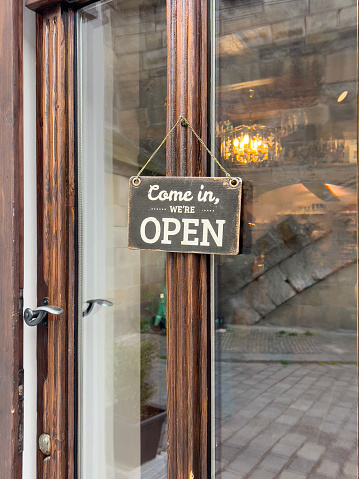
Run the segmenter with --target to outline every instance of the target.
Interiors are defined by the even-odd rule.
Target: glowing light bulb
[[[348,94],[348,91],[344,91],[338,98],[337,101],[338,103],[344,100]]]

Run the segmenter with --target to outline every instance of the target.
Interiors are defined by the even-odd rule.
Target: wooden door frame
[[[0,43],[2,47],[0,53],[0,103],[1,107],[0,126],[0,142],[1,148],[0,171],[0,297],[0,320],[1,324],[0,345],[0,429],[1,433],[0,462],[1,475],[4,479],[21,478],[22,470],[23,428],[23,401],[24,397],[23,380],[23,330],[22,307],[23,272],[23,80],[22,69],[23,49],[22,16],[23,11],[22,2],[17,0],[8,0],[1,5],[0,26]]]
[[[167,369],[168,453],[167,459],[168,469],[168,479],[183,478],[210,478],[209,452],[210,448],[210,359],[209,348],[210,344],[209,269],[209,255],[174,253],[168,253],[166,265],[168,330],[167,335]],[[167,8],[168,82],[167,109],[167,131],[181,115],[185,116],[204,141],[207,142],[208,124],[207,96],[208,88],[208,0],[169,0]],[[208,172],[207,154],[186,126],[181,128],[168,140],[166,172],[167,176],[207,176]]]
[[[49,297],[49,304],[63,308],[65,313],[55,319],[50,317],[46,328],[42,323],[37,328],[37,437],[44,433],[49,434],[51,442],[51,455],[45,456],[38,448],[37,455],[37,478],[76,478],[76,422],[75,411],[76,389],[76,313],[75,292],[76,278],[75,257],[75,147],[74,100],[74,11],[58,2],[47,2],[50,6],[42,10],[36,19],[36,39],[37,153],[37,192],[38,212],[37,216],[38,250],[37,288],[38,305],[45,297]]]
[[[57,319],[49,318],[48,329],[38,326],[38,436],[45,432],[51,435],[52,453],[46,457],[38,450],[38,477],[69,478],[76,477],[76,350],[76,268],[75,123],[74,84],[75,68],[74,45],[75,10],[89,1],[27,0],[26,6],[37,12],[37,170],[38,194],[38,301],[47,296],[51,304],[62,307],[66,313]],[[168,321],[167,350],[168,436],[168,479],[206,478],[210,476],[209,455],[210,436],[209,309],[209,255],[168,253],[167,258],[167,309]],[[167,0],[167,42],[168,46],[167,129],[182,115],[186,116],[205,141],[207,137],[207,106],[208,62],[207,48],[208,24],[208,0]],[[207,176],[207,155],[187,128],[181,127],[167,145],[167,175]]]

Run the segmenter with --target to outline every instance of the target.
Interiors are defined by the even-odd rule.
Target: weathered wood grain
[[[1,433],[0,464],[1,478],[22,478],[22,443],[19,439],[22,434],[21,415],[23,401],[19,399],[19,381],[21,378],[22,362],[23,321],[20,312],[20,291],[23,287],[23,101],[23,87],[22,64],[23,55],[22,42],[22,3],[17,0],[8,0],[2,4],[0,19],[0,86],[0,223],[0,320],[1,324],[0,347],[0,428]]]
[[[208,457],[209,445],[209,389],[209,294],[209,261],[206,255],[175,253],[167,253],[167,303],[168,325],[167,343],[168,445],[168,479],[190,478],[191,471],[195,479],[209,477]],[[182,115],[187,118],[195,130],[206,143],[207,136],[207,2],[199,0],[192,0],[185,2],[178,0],[170,0],[167,5],[168,83],[167,116],[167,130]],[[207,176],[207,157],[204,150],[186,127],[181,127],[169,140],[167,146],[167,176]]]
[[[74,455],[75,451],[75,386],[74,369],[76,317],[75,313],[75,192],[74,135],[74,49],[74,14],[59,5],[42,12],[37,18],[37,142],[38,200],[38,303],[44,296],[49,296],[49,303],[64,308],[65,314],[56,318],[50,315],[47,329],[41,324],[38,328],[38,436],[45,432],[51,436],[51,455],[46,457],[38,450],[38,477],[73,478],[75,473]]]

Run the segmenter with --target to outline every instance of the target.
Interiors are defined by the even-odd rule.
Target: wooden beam
[[[22,2],[18,0],[8,0],[2,4],[0,20],[0,66],[0,143],[1,147],[0,170],[0,321],[1,328],[0,343],[0,427],[1,434],[0,463],[1,478],[22,478],[23,401],[22,356],[23,322],[20,310],[20,291],[23,287],[23,101],[23,89],[22,62],[23,58],[22,21]]]
[[[96,0],[26,0],[25,6],[31,10],[41,14],[45,10],[55,6],[61,6],[65,8],[70,8],[76,10],[92,3],[96,3]],[[118,0],[118,2],[121,6],[122,9],[132,9],[138,6],[143,5],[143,0]]]
[[[75,450],[76,446],[75,421],[75,330],[76,326],[75,285],[75,174],[74,139],[74,12],[56,5],[37,16],[37,172],[38,194],[38,303],[45,297],[49,297],[49,303],[64,309],[65,313],[59,317],[49,316],[47,329],[40,323],[38,330],[38,436],[45,432],[51,436],[51,455],[45,456],[38,450],[38,478],[52,477],[58,479],[75,477]]]
[[[46,8],[60,4],[60,0],[26,0],[25,5],[25,6],[31,10],[35,11],[39,11]]]
[[[39,13],[46,9],[56,6],[60,6],[63,5],[67,7],[74,8],[78,8],[83,5],[91,3],[91,0],[26,0],[25,6],[31,10]]]
[[[209,478],[208,456],[209,452],[209,392],[208,367],[210,363],[209,352],[209,308],[208,304],[209,272],[209,255],[168,253],[167,258],[167,313],[168,317],[167,348],[168,359],[167,364],[168,452],[167,460],[168,468],[168,479],[189,478]],[[185,116],[205,142],[207,138],[207,65],[208,60],[207,43],[207,28],[208,8],[206,0],[170,0],[167,5],[168,85],[167,118],[167,131],[174,124],[180,115]],[[207,154],[187,127],[178,126],[176,134],[170,137],[167,146],[167,176],[207,176]]]

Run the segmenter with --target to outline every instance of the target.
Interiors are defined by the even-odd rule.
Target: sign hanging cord
[[[135,182],[137,182],[140,176],[150,162],[175,129],[179,122],[181,122],[182,126],[188,126],[196,138],[201,144],[223,172],[228,178],[233,179],[233,178],[225,169],[211,152],[197,133],[196,133],[191,125],[185,117],[180,116],[177,121],[170,130],[157,148],[137,174],[135,178]]]

